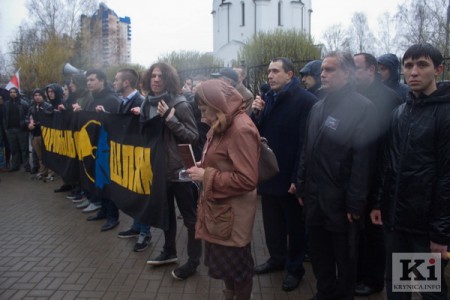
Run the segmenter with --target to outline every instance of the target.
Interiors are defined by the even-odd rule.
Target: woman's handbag
[[[258,164],[259,176],[259,182],[267,180],[271,178],[279,172],[279,168],[276,156],[270,147],[269,147],[267,139],[261,136],[260,156]]]

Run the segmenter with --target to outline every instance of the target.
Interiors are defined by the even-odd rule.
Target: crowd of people
[[[0,168],[14,173],[22,166],[38,180],[52,181],[55,176],[42,159],[44,149],[39,122],[43,115],[62,111],[130,114],[144,123],[155,118],[162,119],[165,149],[167,218],[169,226],[164,232],[164,245],[160,254],[147,260],[147,265],[156,266],[178,262],[176,239],[177,221],[176,206],[187,230],[187,261],[172,270],[172,277],[183,281],[195,273],[203,257],[209,276],[224,281],[224,299],[251,299],[253,276],[279,271],[285,272],[280,288],[288,292],[297,288],[305,274],[304,261],[310,259],[317,284],[316,300],[353,299],[355,295],[366,296],[386,289],[388,299],[411,299],[411,293],[393,290],[392,253],[435,253],[441,255],[441,292],[421,292],[423,299],[448,299],[444,271],[449,259],[450,227],[450,85],[436,81],[443,68],[443,55],[431,44],[416,44],[407,49],[401,61],[391,53],[377,58],[368,53],[351,54],[343,51],[332,51],[319,60],[311,61],[297,72],[289,58],[279,57],[271,59],[267,72],[267,82],[256,97],[244,86],[245,72],[244,67],[226,68],[208,77],[187,78],[182,85],[174,67],[162,62],[154,63],[141,77],[132,69],[122,69],[117,72],[111,89],[104,72],[96,69],[72,76],[66,93],[61,85],[53,83],[42,89],[34,89],[30,103],[22,99],[18,89],[11,88],[8,95],[0,95]],[[92,194],[77,182],[66,182],[54,192],[71,192],[68,196],[84,212],[95,212],[87,221],[106,220],[100,230],[107,231],[119,225],[119,210],[111,199]],[[255,266],[251,250],[252,232],[259,198],[261,203],[266,246],[269,254],[267,261]],[[258,180],[258,166],[261,136],[266,138],[278,161],[279,173],[264,181]],[[134,251],[145,251],[152,238],[150,225],[135,218],[130,229],[118,233],[118,238],[135,238]],[[197,165],[185,170],[188,180],[179,178],[184,166],[177,148],[177,144],[192,144]],[[402,65],[405,84],[399,80]],[[32,160],[29,156],[30,142],[33,150]]]

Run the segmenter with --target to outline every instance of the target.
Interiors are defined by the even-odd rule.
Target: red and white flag
[[[9,82],[5,87],[6,90],[8,90],[14,87],[18,89],[20,92],[20,78],[19,74],[20,68],[19,70],[15,72],[15,73],[11,78]]]

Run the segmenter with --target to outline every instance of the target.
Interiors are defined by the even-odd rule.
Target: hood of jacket
[[[400,71],[399,73],[400,62],[396,55],[392,54],[385,54],[380,56],[377,60],[379,64],[386,66],[389,70],[390,71],[390,75],[389,79],[384,82],[389,86],[393,86],[398,85],[400,78]]]
[[[407,105],[411,105],[413,104],[419,106],[427,105],[431,105],[443,103],[450,103],[450,84],[448,83],[442,83],[438,84],[437,89],[431,94],[427,96],[428,95],[422,95],[422,94],[417,97],[411,92],[410,93],[410,97],[406,100]]]
[[[234,115],[240,111],[243,103],[243,98],[241,94],[233,87],[221,80],[215,79],[211,79],[213,80],[208,80],[202,83],[197,90],[197,92],[205,101],[210,106],[224,113],[226,117],[229,124]]]
[[[53,106],[57,105],[62,103],[63,97],[63,89],[59,84],[55,83],[51,83],[45,87],[46,98],[51,102]],[[55,99],[50,99],[48,96],[48,89],[51,88],[55,93]]]
[[[87,90],[87,85],[86,76],[83,74],[76,74],[72,75],[72,80],[76,87],[76,92],[77,98],[79,95],[83,95]]]
[[[305,76],[309,75],[313,77],[320,86],[321,79],[320,77],[321,71],[321,67],[322,61],[320,60],[315,60],[307,63],[299,72],[299,73],[301,76]]]

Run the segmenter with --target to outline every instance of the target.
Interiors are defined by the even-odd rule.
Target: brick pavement
[[[195,275],[185,281],[177,281],[169,274],[176,265],[152,267],[145,264],[147,258],[156,255],[162,249],[163,237],[161,230],[152,229],[152,245],[144,252],[138,253],[132,251],[134,240],[116,238],[118,231],[128,229],[132,222],[131,218],[121,213],[119,226],[114,230],[102,233],[100,227],[103,221],[89,222],[85,221],[88,214],[81,213],[70,200],[65,198],[65,193],[53,193],[53,189],[61,185],[61,180],[49,183],[30,180],[29,174],[22,171],[11,173],[0,173],[0,299],[178,299],[222,299],[222,285],[221,281],[208,278],[206,269],[202,264]],[[297,290],[287,293],[281,290],[282,272],[254,277],[253,300],[290,299],[302,300],[311,298],[315,289],[315,280],[309,263],[305,263],[307,271],[304,279]],[[258,209],[254,232],[253,250],[256,263],[263,263],[268,256],[264,243],[261,214]],[[179,258],[183,263],[186,259],[186,232],[182,224],[182,220],[178,220],[179,229],[177,240]],[[361,297],[357,300],[378,300],[385,299],[384,292],[370,297]]]

